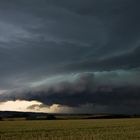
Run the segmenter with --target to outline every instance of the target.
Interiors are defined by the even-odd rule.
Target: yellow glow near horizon
[[[40,105],[41,103],[37,101],[31,101],[19,100],[15,100],[17,101],[12,101],[0,102],[0,110],[3,111],[27,111],[27,108],[32,105],[35,104],[36,105]]]
[[[0,102],[0,111],[16,111],[31,112],[41,112],[54,113],[67,112],[69,111],[69,107],[58,105],[60,104],[54,104],[50,106],[45,105],[42,103],[38,101],[32,100],[34,101],[19,100],[15,100],[17,101],[12,101]]]

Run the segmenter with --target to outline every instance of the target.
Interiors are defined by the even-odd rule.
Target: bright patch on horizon
[[[14,111],[29,112],[39,112],[54,113],[59,113],[64,111],[65,112],[69,112],[69,109],[71,108],[64,106],[62,106],[58,104],[54,104],[50,106],[45,105],[42,103],[38,101],[33,101],[35,100],[31,101],[21,100],[15,100],[17,101],[12,101],[0,102],[0,111]]]

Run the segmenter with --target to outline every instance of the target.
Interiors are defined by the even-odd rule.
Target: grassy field
[[[140,140],[140,119],[100,119],[96,120],[61,120],[31,121],[1,121],[0,124],[0,140]]]

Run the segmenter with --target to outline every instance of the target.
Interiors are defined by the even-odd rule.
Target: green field
[[[56,120],[36,121],[1,121],[0,124],[0,140],[140,140],[140,119],[98,119],[93,120]]]

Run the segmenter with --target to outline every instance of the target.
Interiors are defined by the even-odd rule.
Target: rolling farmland
[[[134,119],[102,119],[74,120],[36,120],[38,121],[33,120],[28,121],[24,120],[16,121],[1,121],[0,124],[0,140],[139,140],[140,138],[140,119],[132,118]]]

